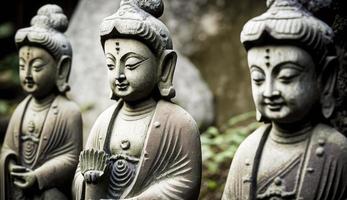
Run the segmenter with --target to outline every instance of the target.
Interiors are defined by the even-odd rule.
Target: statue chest
[[[303,140],[299,142],[292,144],[288,144],[278,143],[274,141],[269,137],[265,145],[263,151],[258,173],[258,184],[257,195],[258,199],[293,199],[298,193],[301,178],[302,174],[302,170],[305,160],[306,151],[308,143],[308,139]]]
[[[22,122],[20,139],[21,151],[21,158],[20,158],[23,165],[30,166],[33,164],[36,157],[41,135],[42,135],[42,131],[44,126],[49,109],[49,106],[44,107],[40,108],[36,108],[31,105],[29,105],[24,115],[24,118]]]
[[[114,128],[112,132],[112,135],[110,139],[110,150],[112,155],[122,154],[138,158],[140,157],[144,144],[148,130],[148,128],[152,117],[153,116],[149,115],[143,118],[131,120],[127,118],[123,118],[122,116],[117,117],[115,121]]]

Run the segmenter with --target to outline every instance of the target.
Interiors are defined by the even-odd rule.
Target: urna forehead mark
[[[117,54],[119,54],[120,48],[119,44],[120,46],[119,41],[116,41],[115,43],[116,47],[115,47]]]
[[[267,48],[265,50],[265,63],[267,67],[270,67],[271,66],[270,61],[270,50],[271,49]]]

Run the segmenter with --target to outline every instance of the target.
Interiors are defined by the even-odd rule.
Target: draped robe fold
[[[135,177],[132,183],[125,191],[122,195],[120,199],[151,199],[156,200],[175,199],[183,199],[192,200],[197,199],[200,191],[201,167],[201,154],[200,137],[198,129],[195,122],[188,113],[178,106],[172,103],[162,100],[157,103],[154,115],[150,124],[140,158]],[[112,115],[120,103],[109,108],[100,115],[94,125],[89,136],[85,149],[92,149],[103,150],[108,126]],[[73,191],[76,200],[84,199],[85,182],[78,166],[74,180]]]
[[[37,154],[31,169],[35,171],[39,190],[42,191],[48,190],[53,188],[57,189],[68,198],[71,196],[71,184],[74,173],[78,163],[78,157],[82,147],[82,119],[79,109],[76,104],[67,99],[65,96],[56,96],[49,109],[41,134]],[[0,171],[0,196],[1,200],[8,200],[12,185],[9,181],[8,163],[10,159],[20,162],[20,142],[21,128],[26,109],[32,97],[28,95],[17,107],[13,114],[9,123],[4,142],[1,150]]]
[[[294,174],[304,174],[304,176],[296,177],[287,174],[287,180],[298,180],[294,185],[295,198],[276,198],[280,199],[329,200],[343,200],[347,199],[347,138],[334,129],[324,124],[317,124],[312,130],[311,134],[307,139],[309,143],[300,172]],[[222,200],[246,200],[250,199],[249,194],[251,183],[251,177],[254,158],[261,139],[266,130],[271,127],[264,125],[251,134],[240,146],[237,151],[232,162],[224,191]],[[266,157],[262,157],[261,160],[268,163],[275,163],[277,160],[267,160]],[[275,176],[277,172],[273,172],[265,176],[269,179]],[[287,169],[280,169],[284,177]],[[257,195],[259,200],[259,184],[258,186]],[[258,173],[258,182],[260,175]],[[264,199],[271,199],[269,198],[261,198]]]

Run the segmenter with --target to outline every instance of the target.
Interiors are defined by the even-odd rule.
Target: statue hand
[[[22,189],[26,189],[31,187],[37,182],[37,178],[33,170],[31,170],[26,168],[26,172],[17,172],[13,171],[10,173],[13,178],[14,176],[14,184],[18,187]]]
[[[27,171],[26,167],[19,165],[17,165],[14,161],[10,161],[8,165],[8,169],[10,173],[13,172],[25,172]]]
[[[84,179],[88,184],[93,183],[91,184],[96,184],[103,174],[103,173],[104,172],[100,171],[91,170],[86,172],[82,175],[84,175]]]
[[[108,160],[108,156],[104,151],[100,150],[90,149],[86,149],[81,152],[79,161],[80,163],[81,174],[83,175],[86,182],[95,184],[105,172],[107,167]]]

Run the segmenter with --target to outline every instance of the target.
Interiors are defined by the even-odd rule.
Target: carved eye
[[[115,68],[115,64],[113,63],[115,63],[113,59],[109,58],[106,59],[106,64],[109,70],[113,70]]]
[[[24,70],[25,68],[25,63],[21,58],[19,61],[19,68],[20,70]]]
[[[253,81],[256,85],[260,85],[264,82],[265,78],[265,74],[261,71],[258,69],[253,69],[251,72],[251,77]]]
[[[41,71],[46,64],[41,60],[35,60],[32,65],[33,70],[36,72],[37,72]]]
[[[301,72],[301,70],[300,70],[296,67],[291,67],[287,66],[289,67],[285,67],[280,70],[277,77],[278,77],[279,80],[284,83],[288,83],[292,81],[295,77],[299,76]]]
[[[130,57],[125,61],[125,67],[131,70],[134,69],[139,66],[139,64],[146,60],[145,58],[134,56]]]

